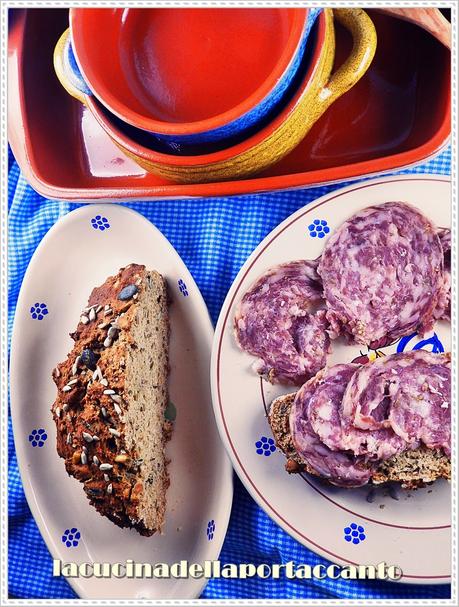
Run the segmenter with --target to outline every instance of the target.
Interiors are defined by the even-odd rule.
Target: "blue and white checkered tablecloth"
[[[206,301],[215,324],[225,296],[238,271],[258,243],[287,216],[322,195],[343,185],[335,185],[304,190],[198,200],[161,201],[150,204],[125,204],[144,215],[162,231],[179,253],[193,275]],[[75,594],[63,578],[52,578],[51,557],[31,515],[22,488],[10,426],[9,431],[9,587],[11,596],[21,598],[75,598]],[[211,580],[203,593],[203,598],[213,599],[236,598],[313,598],[317,599],[450,598],[450,587],[446,585],[408,585],[391,583],[335,580],[264,580],[255,578],[248,580]],[[58,219],[76,207],[72,204],[46,200],[35,192],[26,182],[10,152],[9,163],[9,322],[10,335],[19,290],[32,254],[45,234]],[[291,561],[314,564],[327,562],[296,542],[271,520],[250,497],[240,482],[236,479],[233,509],[227,535],[221,555],[221,562],[281,563]],[[451,151],[447,149],[434,159],[404,173],[431,173],[450,174]]]

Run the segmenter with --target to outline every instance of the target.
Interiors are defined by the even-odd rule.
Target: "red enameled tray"
[[[52,56],[56,40],[68,25],[68,11],[64,9],[22,9],[10,11],[8,51],[8,128],[9,140],[17,161],[31,185],[43,196],[73,201],[127,200],[230,195],[304,187],[386,172],[416,164],[438,153],[448,140],[450,132],[450,53],[428,34],[412,24],[369,11],[377,29],[378,47],[372,67],[357,85],[332,105],[293,152],[272,168],[257,176],[245,180],[181,186],[145,172],[120,152],[81,104],[70,97],[60,85],[53,71]],[[351,43],[346,32],[337,26],[337,64],[348,54]]]

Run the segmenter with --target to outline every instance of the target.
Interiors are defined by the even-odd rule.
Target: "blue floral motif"
[[[30,308],[30,312],[32,319],[37,320],[42,320],[49,312],[45,303],[41,303],[37,302]]]
[[[361,542],[363,542],[366,538],[364,527],[355,523],[351,523],[349,526],[344,528],[344,537],[345,541],[350,542],[357,545]]]
[[[213,519],[208,522],[206,532],[208,540],[210,541],[213,539],[215,531],[215,522]]]
[[[256,453],[259,455],[269,456],[276,451],[276,447],[273,439],[263,436],[255,443]]]
[[[43,447],[45,442],[48,439],[45,429],[41,428],[37,429],[33,429],[32,431],[29,435],[28,439],[31,444],[32,447]]]
[[[315,219],[308,227],[309,235],[313,238],[317,237],[321,239],[325,237],[325,235],[329,233],[330,229],[326,220]]]
[[[76,547],[78,546],[81,535],[77,528],[65,529],[63,536],[62,537],[62,542],[68,547]]]
[[[178,282],[178,286],[180,291],[184,297],[188,297],[189,295],[189,293],[187,287],[185,283],[182,279],[179,279]]]
[[[427,338],[416,341],[416,338],[419,337],[417,333],[414,333],[408,336],[401,338],[397,345],[397,352],[423,349],[435,353],[441,353],[445,351],[442,342],[435,331],[433,335]]]
[[[91,221],[92,227],[97,230],[103,231],[110,228],[110,225],[107,218],[100,215],[98,215],[91,219]]]

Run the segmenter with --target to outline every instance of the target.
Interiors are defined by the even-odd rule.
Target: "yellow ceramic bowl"
[[[66,64],[66,56],[69,34],[67,29],[60,39],[54,52],[54,65],[57,76],[67,91],[86,105],[102,127],[123,152],[148,171],[177,182],[188,183],[200,183],[243,178],[263,170],[277,162],[291,151],[305,136],[314,124],[332,103],[351,88],[365,73],[371,64],[376,48],[376,33],[372,21],[362,9],[325,9],[318,19],[317,38],[308,70],[295,96],[273,121],[250,137],[235,145],[219,151],[202,155],[186,156],[163,153],[141,145],[125,132],[122,125],[92,96],[82,94],[72,82]],[[353,47],[349,57],[336,72],[332,74],[335,51],[334,17],[349,30],[353,38]]]

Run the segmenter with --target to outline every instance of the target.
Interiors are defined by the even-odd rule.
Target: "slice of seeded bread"
[[[373,475],[371,481],[374,485],[390,482],[399,482],[403,488],[412,489],[424,486],[440,478],[451,479],[451,463],[449,458],[440,450],[421,447],[414,450],[406,451],[381,463]],[[268,418],[277,447],[283,452],[287,459],[285,468],[288,473],[306,472],[318,476],[316,472],[307,464],[295,450],[290,432],[289,421],[290,410],[295,397],[295,392],[277,398],[272,402],[269,413]]]
[[[67,472],[82,482],[89,501],[99,512],[121,527],[133,527],[142,535],[149,536],[162,528],[166,506],[166,492],[169,482],[165,452],[165,444],[171,433],[171,426],[164,416],[168,400],[167,382],[169,329],[166,284],[161,275],[140,265],[131,264],[93,290],[76,330],[71,336],[75,343],[66,360],[57,366],[52,374],[59,393],[51,410],[57,427],[57,452],[64,459]]]

